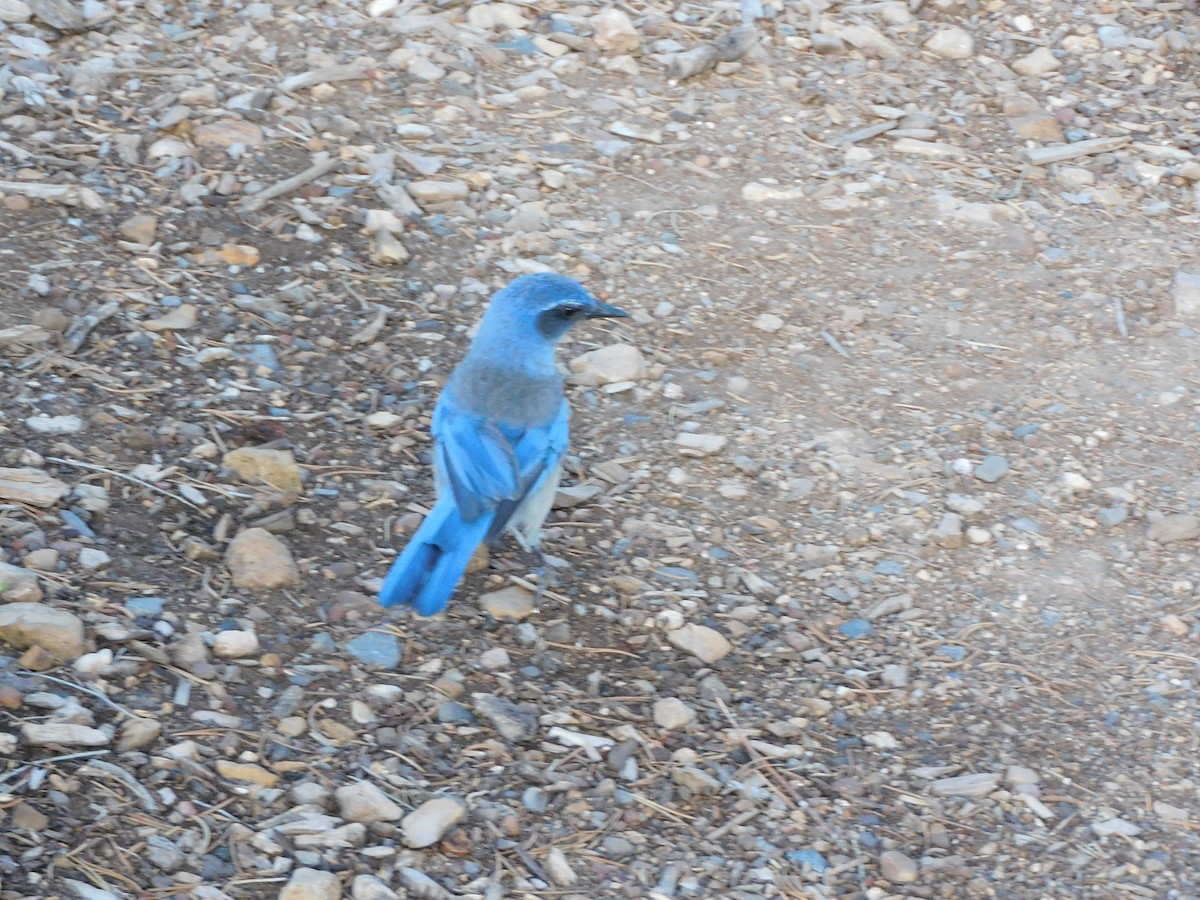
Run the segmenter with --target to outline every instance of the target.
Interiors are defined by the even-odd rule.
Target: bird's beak
[[[617,318],[628,317],[628,313],[615,306],[593,299],[592,305],[585,314],[587,318]]]

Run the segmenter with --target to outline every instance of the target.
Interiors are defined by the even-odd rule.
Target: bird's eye
[[[559,309],[559,314],[566,319],[577,319],[582,312],[582,309],[578,307],[564,307]]]

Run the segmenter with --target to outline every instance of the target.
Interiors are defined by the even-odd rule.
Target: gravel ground
[[[1200,369],[1200,133],[1194,5],[1169,2],[557,3],[0,0],[0,377],[0,898],[228,898],[1033,898],[1200,897],[1196,822]],[[536,562],[512,546],[477,561],[446,616],[426,620],[376,607],[372,591],[431,501],[427,432],[432,405],[490,294],[517,273],[570,273],[633,317],[580,329],[564,348],[574,414],[570,473],[546,531],[546,550],[569,564],[536,600]]]

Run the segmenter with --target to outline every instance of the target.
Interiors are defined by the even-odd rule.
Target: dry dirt
[[[404,897],[1198,897],[1200,845],[1195,836],[1197,720],[1198,317],[1175,305],[1174,274],[1197,270],[1192,57],[1162,36],[1199,30],[1185,4],[942,4],[793,7],[759,22],[764,55],[678,84],[648,55],[626,72],[588,38],[595,5],[522,7],[526,30],[491,29],[483,46],[381,25],[354,4],[286,5],[251,28],[278,56],[264,63],[237,6],[124,6],[99,29],[73,38],[18,24],[3,33],[47,36],[63,75],[91,56],[116,54],[123,69],[91,103],[85,90],[5,113],[0,139],[72,164],[6,158],[0,181],[91,185],[101,202],[64,206],[0,185],[1,326],[43,325],[49,344],[1,345],[3,463],[107,490],[85,536],[59,515],[79,493],[50,508],[4,505],[3,561],[21,567],[41,547],[60,551],[40,580],[45,604],[77,614],[101,660],[33,670],[37,658],[0,647],[0,730],[23,737],[0,769],[0,897]],[[479,596],[532,577],[531,561],[509,546],[463,583],[447,615],[429,620],[376,608],[370,594],[430,500],[427,417],[489,293],[517,273],[544,267],[571,274],[636,316],[573,334],[562,358],[623,341],[646,359],[630,385],[573,388],[572,484],[597,486],[596,496],[551,514],[545,549],[571,563],[522,623],[483,613]],[[400,147],[442,163],[432,179],[470,187],[462,200],[432,201],[397,234],[412,257],[392,267],[374,261],[363,211],[381,208],[367,157]],[[355,829],[335,790],[365,778],[409,813],[434,796],[462,798],[466,815],[425,849],[409,848],[394,815]],[[1132,142],[1069,162],[1092,178],[1029,163],[1023,141],[1004,107],[1020,94],[1060,124]],[[235,588],[222,561],[227,541],[254,524],[278,533],[298,563],[299,582],[280,591]],[[76,722],[105,728],[142,716],[163,726],[152,743],[125,748],[31,744],[21,727],[52,719],[65,697],[84,706]],[[667,37],[689,48],[735,22],[732,5],[627,5],[647,55]],[[227,98],[298,72],[371,55],[361,76],[243,114],[221,110]],[[220,457],[237,446],[291,449],[304,476],[298,497],[240,484]],[[928,115],[932,140],[961,151],[904,153],[888,135],[834,148],[836,137],[885,118],[872,104]],[[900,59],[853,49],[821,56],[798,42],[822,16],[842,27],[865,23],[903,47]],[[550,31],[553,11],[578,24],[574,68],[500,45]],[[341,166],[257,211],[241,208],[242,192],[295,174],[326,150]],[[264,143],[238,156],[191,142],[205,121],[252,122]],[[977,36],[963,63],[920,50],[929,34],[952,25]],[[119,307],[71,354],[59,344],[64,325],[112,299]],[[451,74],[425,82],[386,60],[408,40]],[[243,629],[257,633],[258,650],[244,659],[217,659],[195,646]],[[1024,77],[1008,68],[1034,46],[1062,47],[1063,69]],[[611,148],[613,119],[685,129]],[[723,634],[707,664],[677,638],[684,622]],[[507,107],[493,96],[540,69],[547,92]],[[514,738],[479,695],[507,698],[530,720]],[[152,244],[123,244],[121,224],[137,213],[158,217]],[[1154,47],[1103,48],[1094,29],[1116,23]],[[26,421],[37,414],[81,417],[72,434],[40,435]],[[143,136],[137,163],[121,162],[104,143],[120,130]],[[194,149],[176,169],[144,153],[169,136]],[[727,439],[709,456],[684,455],[676,438],[687,431]],[[258,261],[235,267],[196,257],[234,244],[254,248]],[[372,632],[399,662],[382,666],[348,642]],[[191,326],[146,328],[182,302],[197,307]],[[405,8],[463,28],[464,6]],[[204,32],[183,45],[163,37],[163,22]],[[87,572],[81,548],[103,549],[112,562]],[[155,124],[175,104],[188,110],[170,130]],[[400,122],[430,125],[429,135],[395,133]],[[1140,71],[1172,71],[1147,92]],[[212,102],[179,95],[212,84]],[[422,180],[398,164],[395,184]],[[361,339],[382,308],[387,323]]]

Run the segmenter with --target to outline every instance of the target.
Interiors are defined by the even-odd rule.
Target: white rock
[[[405,866],[399,869],[397,873],[400,885],[406,892],[405,897],[415,900],[452,900],[453,895],[427,875],[414,868]]]
[[[465,816],[466,808],[461,800],[451,797],[437,797],[426,802],[402,819],[401,828],[405,844],[411,848],[418,849],[430,846],[436,843],[457,823]]]
[[[365,419],[368,426],[376,429],[385,430],[393,428],[400,424],[404,421],[403,417],[392,412],[384,410],[369,414]]]
[[[386,821],[398,821],[404,814],[403,809],[393,801],[378,787],[373,782],[361,781],[339,787],[335,793],[341,817],[347,821],[368,824]]]
[[[107,647],[96,652],[85,654],[75,660],[74,667],[76,673],[86,680],[94,680],[104,674],[114,659],[113,651]]]
[[[890,882],[898,884],[905,884],[915,882],[919,875],[919,863],[897,850],[890,850],[882,853],[880,857],[880,870],[883,878]]]
[[[767,333],[775,333],[781,330],[785,326],[785,322],[781,317],[769,313],[765,313],[758,316],[753,323],[753,327],[760,331]]]
[[[896,738],[890,733],[881,731],[867,733],[863,738],[864,742],[871,746],[881,750],[892,750],[899,749],[900,744]]]
[[[976,526],[971,526],[966,531],[967,540],[971,543],[978,546],[982,546],[991,542],[993,536],[990,531],[984,528]]]
[[[421,204],[432,204],[465,199],[469,193],[469,189],[467,185],[461,182],[444,180],[418,180],[407,185],[407,190],[414,200]]]
[[[292,875],[278,895],[278,900],[340,900],[342,892],[338,877],[334,873],[308,868],[298,868]]]
[[[686,432],[680,432],[676,438],[676,444],[680,453],[685,456],[700,457],[713,455],[721,451],[728,441],[727,437],[721,435]]]
[[[948,797],[953,796],[971,798],[979,798],[984,797],[996,790],[1001,776],[997,773],[976,773],[940,779],[929,785],[932,792],[940,796]]]
[[[925,49],[936,55],[947,59],[958,60],[970,58],[974,51],[975,42],[973,36],[963,29],[955,27],[948,27],[935,32],[924,44]]]
[[[399,7],[400,0],[372,0],[367,7],[367,15],[373,18],[376,18],[391,14]]]
[[[1029,54],[1015,61],[1012,65],[1013,70],[1020,75],[1033,77],[1049,73],[1061,68],[1062,64],[1048,47],[1039,47]]]
[[[1078,192],[1092,186],[1096,183],[1096,175],[1088,169],[1076,166],[1059,166],[1054,173],[1054,178],[1059,185],[1069,191]]]
[[[247,630],[225,630],[217,633],[213,646],[214,655],[225,658],[238,659],[250,657],[256,654],[259,649],[259,641],[255,632]]]
[[[32,11],[30,6],[22,0],[0,0],[0,22],[15,24],[22,24],[28,22],[32,16]]]
[[[1005,783],[1011,786],[1036,784],[1040,781],[1040,777],[1036,771],[1027,767],[1013,764],[1008,766],[1005,775]]]
[[[486,30],[490,30],[499,26],[516,30],[528,27],[529,21],[519,7],[511,3],[498,2],[494,3],[478,3],[472,6],[467,12],[467,20],[472,26]]]
[[[1150,540],[1160,543],[1169,543],[1186,540],[1193,540],[1200,537],[1200,517],[1183,514],[1166,516],[1152,523],[1147,534]]]
[[[409,76],[420,81],[437,81],[443,78],[447,73],[445,69],[425,57],[418,56],[411,60],[406,70]]]
[[[963,516],[975,515],[983,511],[985,507],[984,503],[976,497],[954,493],[950,493],[945,500],[947,508]]]
[[[1176,315],[1188,318],[1200,317],[1200,274],[1179,271],[1175,273],[1172,293]]]
[[[677,730],[685,728],[696,719],[696,711],[678,698],[663,698],[656,701],[653,708],[653,719],[658,726],[667,730]]]
[[[479,664],[485,669],[494,671],[506,669],[511,666],[511,658],[507,650],[502,647],[495,647],[483,652],[479,657]]]
[[[884,666],[881,674],[881,678],[884,684],[894,688],[903,688],[907,686],[909,682],[909,666],[901,664],[889,664]]]
[[[629,16],[624,12],[615,8],[608,8],[592,17],[591,22],[593,29],[593,41],[600,50],[612,56],[638,53],[640,49],[640,37]]]
[[[1067,491],[1071,493],[1080,493],[1092,490],[1092,484],[1086,477],[1074,472],[1066,472],[1060,476],[1058,480],[1060,485]]]
[[[112,562],[112,558],[107,552],[99,550],[95,548],[86,547],[79,551],[78,561],[81,567],[86,571],[96,571],[108,567]]]
[[[355,876],[351,889],[352,900],[400,900],[399,895],[392,891],[384,881],[375,875],[363,873]]]
[[[173,138],[161,138],[150,145],[146,153],[147,157],[152,160],[163,158],[182,158],[192,156],[194,152],[190,145],[180,140]]]
[[[83,428],[83,420],[78,415],[68,415],[52,416],[40,415],[27,418],[24,423],[29,429],[41,434],[54,435],[74,434],[80,432]]]
[[[904,52],[892,41],[876,29],[867,25],[851,25],[847,26],[836,26],[836,36],[855,47],[881,59],[899,58]]]
[[[741,192],[742,199],[747,202],[756,203],[775,201],[786,201],[804,199],[804,189],[800,185],[786,190],[755,182],[749,182],[742,187]]]
[[[573,375],[571,380],[576,383],[588,386],[596,386],[635,381],[642,375],[646,367],[645,357],[637,347],[624,343],[617,343],[584,353],[571,361],[569,367]]]
[[[27,744],[39,746],[58,744],[63,746],[106,747],[111,744],[111,735],[99,729],[77,724],[37,723],[28,723],[21,726],[22,737]]]
[[[552,847],[547,856],[545,864],[547,872],[555,883],[561,886],[569,886],[577,883],[579,877],[570,865],[563,851],[557,847]]]
[[[1134,837],[1141,832],[1140,827],[1122,818],[1115,817],[1107,820],[1092,823],[1090,827],[1097,836],[1102,837],[1117,835],[1125,837]]]
[[[707,663],[715,662],[725,657],[734,649],[732,644],[721,634],[715,630],[706,626],[690,623],[668,633],[667,637],[670,643],[680,649],[690,653]]]

